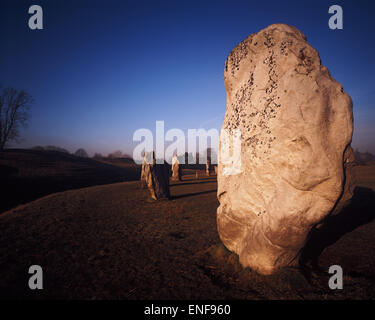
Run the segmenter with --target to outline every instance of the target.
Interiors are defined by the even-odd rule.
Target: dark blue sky
[[[140,128],[154,129],[156,120],[165,120],[166,129],[180,128],[186,132],[188,128],[220,128],[225,111],[226,97],[223,80],[224,62],[231,49],[249,35],[273,23],[285,23],[296,26],[306,35],[309,42],[319,53],[323,63],[351,96],[354,103],[355,129],[353,145],[363,151],[367,150],[375,152],[375,91],[374,87],[375,73],[374,1],[191,1],[180,0],[170,1],[101,1],[59,0],[39,1],[1,0],[0,9],[0,83],[6,86],[13,86],[27,90],[35,98],[29,127],[23,131],[24,142],[17,146],[24,147],[52,144],[67,148],[71,151],[83,146],[87,151],[107,153],[116,149],[120,149],[131,154],[134,146],[132,142],[133,132]],[[44,30],[31,31],[28,27],[28,7],[34,4],[42,6],[44,13]],[[344,12],[344,29],[332,31],[328,27],[328,7],[333,4],[340,4]]]

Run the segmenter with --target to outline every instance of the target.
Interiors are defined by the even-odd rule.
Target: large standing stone
[[[176,154],[175,154],[172,159],[172,180],[182,181],[181,180],[181,168],[179,162],[179,161]]]
[[[353,153],[350,146],[353,129],[352,100],[349,96],[321,63],[318,53],[307,43],[304,35],[296,28],[282,24],[274,24],[250,36],[233,49],[226,61],[224,74],[227,97],[227,107],[223,127],[231,133],[236,129],[241,129],[241,170],[236,174],[225,176],[223,160],[219,160],[218,175],[218,197],[220,205],[217,211],[217,221],[220,238],[228,249],[238,254],[241,264],[252,268],[263,274],[271,274],[279,267],[297,264],[300,252],[311,229],[322,222],[327,215],[338,212],[351,198],[353,190],[351,167]]]

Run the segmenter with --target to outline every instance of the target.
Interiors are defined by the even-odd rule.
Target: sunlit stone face
[[[226,167],[221,160],[218,167],[218,196],[220,203],[217,213],[218,230],[221,239],[227,248],[238,254],[242,265],[251,267],[266,275],[280,267],[297,263],[299,254],[312,227],[341,205],[338,200],[347,201],[352,195],[351,185],[345,186],[345,181],[351,183],[350,173],[345,167],[352,159],[351,141],[353,129],[352,102],[339,83],[332,78],[327,70],[321,63],[318,53],[307,43],[304,35],[294,27],[280,24],[271,26],[250,36],[233,49],[226,62],[224,75],[227,94],[227,109],[222,129],[228,132],[241,131],[241,169],[233,174],[225,174]]]

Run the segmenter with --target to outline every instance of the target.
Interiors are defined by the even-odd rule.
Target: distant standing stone
[[[170,197],[169,182],[170,171],[169,166],[165,161],[163,164],[157,164],[154,154],[152,154],[151,164],[146,162],[144,169],[145,179],[152,198],[155,200],[162,199],[167,199]]]
[[[172,180],[179,181],[181,181],[181,167],[178,160],[177,155],[174,155],[172,159]]]
[[[206,163],[206,175],[209,176],[210,176],[211,168],[211,162],[208,158],[207,160]]]
[[[148,183],[147,180],[147,179],[149,175],[149,165],[147,165],[146,155],[144,155],[141,168],[140,184],[143,189],[147,188]]]

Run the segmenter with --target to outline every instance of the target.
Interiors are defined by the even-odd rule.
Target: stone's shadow
[[[186,182],[178,183],[179,182],[171,183],[170,186],[172,187],[177,186],[181,186],[190,185],[199,184],[212,183],[216,181],[217,180],[210,179],[212,180],[204,180],[200,181],[198,180],[193,180],[197,182],[188,182],[184,183]],[[188,181],[186,180],[185,180],[183,181]],[[190,179],[189,181],[191,181]]]
[[[299,261],[302,268],[306,270],[310,267],[315,270],[319,270],[318,260],[324,249],[338,241],[343,235],[352,231],[358,227],[372,221],[375,217],[375,192],[369,188],[361,187],[356,187],[350,204],[337,214],[326,218],[323,225],[319,229],[315,228],[310,232],[307,243],[301,252],[300,260]]]
[[[170,199],[170,200],[174,200],[182,198],[195,196],[199,195],[206,194],[214,192],[217,192],[217,189],[213,189],[215,190],[210,190],[201,192],[193,193],[184,194],[175,196],[171,196]]]
[[[200,175],[198,179],[194,178],[196,177],[184,179],[184,177],[183,175],[182,182],[188,182],[207,181],[214,182],[212,181],[217,181],[217,177],[216,175],[214,176],[211,175],[211,176]],[[191,174],[190,176],[192,176]]]

